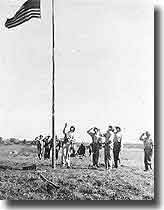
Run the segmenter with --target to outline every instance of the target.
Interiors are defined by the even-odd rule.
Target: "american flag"
[[[41,17],[40,0],[29,0],[25,2],[12,18],[8,19],[7,20],[5,24],[6,27],[8,28],[12,28],[17,26],[31,19],[32,18],[41,18]]]

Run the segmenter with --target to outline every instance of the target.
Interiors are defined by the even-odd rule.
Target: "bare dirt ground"
[[[154,170],[146,172],[144,172],[143,157],[143,149],[123,149],[121,152],[121,164],[118,169],[112,169],[108,171],[105,170],[103,164],[103,151],[101,152],[100,159],[100,168],[96,169],[91,169],[87,167],[91,163],[91,159],[87,156],[81,159],[77,157],[71,159],[72,169],[61,168],[58,161],[57,167],[54,171],[51,167],[51,160],[38,160],[36,153],[36,147],[29,145],[0,145],[0,200],[15,200],[154,200]],[[37,165],[36,170],[22,170],[22,167],[33,163]],[[49,180],[53,182],[57,187],[53,187],[41,179],[39,174],[41,174]]]

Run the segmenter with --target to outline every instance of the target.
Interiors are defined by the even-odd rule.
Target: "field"
[[[107,172],[104,168],[103,151],[101,151],[100,158],[100,168],[96,169],[87,168],[90,163],[91,165],[91,159],[87,156],[82,159],[76,157],[71,159],[71,169],[61,168],[58,161],[56,170],[51,169],[51,160],[38,160],[36,153],[36,147],[29,145],[6,145],[0,144],[0,200],[15,200],[154,200],[154,170],[146,172],[144,172],[143,157],[143,149],[126,147],[121,152],[121,164],[117,170],[113,168]],[[37,165],[36,170],[22,170],[22,167],[33,163]],[[53,186],[47,182],[40,178],[40,173],[47,179],[55,184],[55,186]]]

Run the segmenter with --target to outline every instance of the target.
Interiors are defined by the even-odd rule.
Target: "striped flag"
[[[12,28],[17,26],[31,19],[32,18],[41,18],[40,1],[41,0],[29,0],[25,2],[22,6],[16,13],[13,18],[7,19],[7,20],[5,24],[6,27],[8,28]]]

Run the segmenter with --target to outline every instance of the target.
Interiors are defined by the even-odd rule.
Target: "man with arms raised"
[[[149,166],[150,168],[151,169],[152,169],[151,164],[152,166],[152,161],[151,163],[152,159],[153,149],[153,144],[151,136],[149,132],[147,131],[141,135],[140,140],[141,141],[143,141],[144,147],[144,157],[145,171],[149,170]]]
[[[99,159],[99,150],[101,149],[102,143],[101,145],[101,140],[102,136],[99,129],[95,127],[94,127],[90,129],[86,132],[91,136],[92,140],[92,145],[91,143],[92,148],[92,152],[93,154],[92,159],[93,163],[93,167],[99,167],[98,163]]]
[[[62,165],[66,165],[68,169],[69,167],[70,169],[70,152],[72,151],[70,151],[74,141],[74,137],[75,127],[73,126],[72,125],[67,133],[66,131],[67,123],[65,123],[65,126],[63,130],[64,138],[63,144],[62,147],[62,154],[61,163]]]

